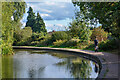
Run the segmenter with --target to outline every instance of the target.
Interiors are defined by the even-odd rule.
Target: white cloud
[[[51,13],[53,11],[49,10],[40,8],[40,10],[44,12]]]
[[[52,5],[52,6],[57,4],[54,2],[45,2],[46,5]]]
[[[47,17],[51,15],[48,14],[39,14],[43,17]]]
[[[27,12],[29,7],[31,6],[32,7],[34,12],[35,12],[35,15],[38,11],[39,12],[44,21],[48,32],[53,30],[57,31],[61,31],[65,30],[65,25],[66,27],[68,23],[71,22],[71,21],[74,16],[74,11],[75,9],[72,3],[64,2],[57,2],[51,1],[53,2],[48,2],[50,0],[47,0],[47,2],[31,2],[27,2],[27,6],[28,4],[26,11]],[[27,19],[27,15],[28,15],[26,12],[23,18],[23,26],[25,26]]]
[[[59,6],[62,8],[63,8],[67,7],[64,5]]]
[[[54,30],[57,31],[65,31],[65,26],[61,24],[46,24],[47,31],[49,32]]]
[[[63,26],[65,25],[60,24],[56,24],[56,26],[64,27]]]
[[[72,2],[72,0],[25,0],[25,2]]]

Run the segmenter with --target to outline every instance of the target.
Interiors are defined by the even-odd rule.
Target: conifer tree
[[[30,26],[32,29],[33,31],[33,26],[35,22],[35,13],[33,11],[32,7],[29,7],[29,11],[27,12],[28,14],[26,25],[26,27]]]
[[[33,27],[33,32],[35,32],[42,33],[40,32],[46,33],[47,31],[45,28],[45,24],[39,13],[37,13],[37,17],[35,21],[35,23]]]

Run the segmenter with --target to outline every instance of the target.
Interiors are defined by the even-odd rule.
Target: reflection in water
[[[50,53],[46,52],[42,53],[41,51],[36,51],[37,53],[31,53],[34,51],[28,50],[15,50],[15,52],[16,54],[12,56],[3,56],[2,59],[2,78],[96,78],[98,74],[98,73],[95,72],[95,63],[91,61],[78,57],[74,55],[70,55],[61,53],[49,52]],[[98,69],[98,66],[97,67]]]
[[[84,60],[81,58],[77,58],[70,60],[70,58],[67,58],[65,61],[57,63],[57,64],[55,65],[60,66],[66,65],[68,71],[69,69],[71,74],[72,75],[76,78],[89,78],[90,74],[90,73],[92,69],[90,65],[90,61],[86,60]]]
[[[2,56],[0,54],[0,80],[2,79],[2,57],[1,59]]]
[[[2,78],[13,78],[13,59],[10,55],[8,59],[7,56],[2,56]]]

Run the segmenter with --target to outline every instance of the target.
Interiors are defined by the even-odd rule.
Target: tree
[[[47,31],[45,28],[45,24],[39,13],[37,13],[37,17],[35,21],[35,24],[33,26],[33,32],[38,32],[38,33],[42,32],[46,33]]]
[[[32,28],[33,31],[33,26],[35,23],[35,13],[33,11],[32,7],[29,7],[29,11],[27,12],[28,14],[26,25],[27,28],[28,26]]]
[[[32,35],[32,31],[31,27],[26,27],[22,29],[18,28],[15,30],[14,37],[14,44],[12,45],[19,45],[27,41]]]
[[[77,22],[77,20],[74,20],[74,22],[73,20],[71,24],[70,22],[69,30],[69,34],[70,32],[71,36],[75,37],[79,37],[79,38],[83,43],[84,41],[87,42],[90,40],[91,32],[90,28],[86,26],[85,22]]]
[[[16,8],[14,13],[13,14],[14,22],[15,20],[18,24],[22,18],[24,13],[25,13],[26,3],[24,2],[14,2],[15,5],[13,6]]]
[[[20,17],[21,16],[22,17],[24,12],[25,12],[24,9],[25,11],[25,6],[23,6],[24,5],[26,4],[23,2],[2,2],[2,54],[8,54],[12,53],[12,45],[14,40],[13,39],[14,30],[16,26],[16,24],[21,20],[18,20],[19,18],[18,19],[16,18],[16,20],[14,16],[13,19],[11,19],[12,15],[13,17],[15,12],[16,14],[18,10],[18,12],[23,11],[23,13],[20,14],[18,13]],[[17,3],[22,4],[24,4],[22,6],[21,5],[17,5]],[[18,7],[21,6],[21,8],[21,9]],[[18,17],[19,16],[15,16],[17,17]]]
[[[58,32],[54,32],[52,35],[52,39],[53,41],[60,40],[68,40],[70,37],[67,35],[68,34],[62,31],[56,31]]]
[[[101,2],[96,2],[98,3],[94,2],[74,2],[73,0],[73,4],[78,6],[79,8],[81,10],[76,13],[76,17],[84,18],[84,19],[92,21],[90,22],[93,23],[93,24],[99,22],[102,24],[102,27],[105,31],[113,33],[112,34],[112,36],[116,37],[114,38],[119,38],[120,40],[120,21],[119,23],[120,19],[120,15],[119,17],[120,11],[120,2],[103,2],[105,3]],[[82,17],[79,15],[83,15]]]
[[[99,28],[94,28],[92,31],[91,40],[95,40],[96,35],[98,39],[100,41],[102,41],[107,39],[107,37],[108,33],[103,30],[105,29],[102,29],[102,26],[97,27]]]

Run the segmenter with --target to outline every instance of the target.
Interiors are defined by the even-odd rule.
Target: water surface
[[[98,68],[96,63],[92,61],[79,57],[75,55],[72,55],[64,53],[58,52],[54,52],[39,50],[24,50],[14,49],[15,55],[7,56],[3,56],[2,59],[2,78],[96,78],[98,75]]]

